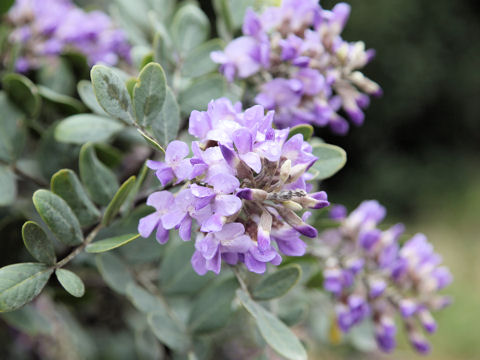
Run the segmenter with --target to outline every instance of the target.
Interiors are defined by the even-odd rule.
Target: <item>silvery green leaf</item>
[[[0,268],[0,312],[7,312],[15,310],[21,307],[35,298],[39,294],[46,284],[54,269],[44,264],[36,263],[19,263]]]
[[[201,76],[209,73],[215,70],[218,65],[213,62],[210,57],[210,53],[213,51],[220,50],[223,48],[223,41],[220,39],[213,39],[209,41],[202,44],[189,52],[186,57],[181,70],[183,76],[192,78]]]
[[[207,17],[199,7],[192,4],[187,4],[179,8],[179,9],[174,16],[171,27],[171,32],[173,37],[173,41],[179,51],[184,54],[203,43],[209,37],[210,28],[209,21]]]
[[[194,302],[193,307],[188,322],[189,329],[195,333],[204,333],[217,330],[225,326],[233,312],[232,306],[232,302],[235,296],[235,290],[239,287],[235,278],[229,278],[220,280],[203,290],[199,295]]]
[[[111,200],[115,194],[119,186],[118,181],[114,173],[102,163],[101,163],[96,154],[92,143],[87,143],[81,148],[79,160],[80,177],[87,191],[92,199],[97,203],[101,205],[107,205]]]
[[[133,90],[133,97],[134,111],[136,116],[137,122],[140,126],[150,126],[157,118],[162,111],[166,96],[167,88],[165,75],[161,66],[156,63],[149,63],[141,71],[137,82]]]
[[[67,245],[73,246],[81,244],[83,241],[83,236],[79,222],[72,210],[62,198],[48,190],[40,189],[33,194],[33,202],[36,209],[42,219],[53,233],[59,240]]]
[[[4,206],[11,205],[15,200],[17,193],[17,187],[15,175],[11,169],[6,165],[0,165],[0,206]]]
[[[96,222],[100,218],[100,213],[88,196],[83,186],[75,173],[68,169],[61,169],[51,177],[51,191],[65,200],[77,217],[82,227],[83,226],[89,226]]]
[[[41,109],[41,99],[39,95],[38,90],[34,83],[29,79],[21,74],[11,73],[4,76],[2,80],[3,86],[5,90],[14,103],[30,117],[35,117]]]
[[[42,263],[49,265],[55,264],[56,260],[55,252],[53,243],[48,237],[44,230],[36,223],[32,221],[27,221],[22,228],[22,236],[25,246],[31,255],[37,260]]]
[[[103,116],[109,116],[103,109],[98,102],[94,92],[92,83],[87,80],[80,80],[77,85],[77,91],[81,99],[86,106],[93,112]]]
[[[62,94],[68,96],[73,96],[75,88],[75,77],[73,73],[72,68],[66,58],[58,57],[56,62],[47,62],[38,70],[38,83],[58,94]]]
[[[252,295],[255,300],[270,300],[284,295],[297,283],[301,276],[301,267],[295,264],[293,264],[279,269],[274,272],[263,277],[261,281],[253,288]]]
[[[155,138],[162,147],[166,147],[166,145],[177,137],[180,124],[180,111],[174,95],[170,88],[168,88],[166,94],[165,102],[164,102],[162,110],[150,125],[151,130]]]
[[[303,138],[305,141],[309,141],[311,138],[313,134],[314,130],[312,126],[308,124],[301,124],[295,126],[290,129],[288,136],[288,138],[290,138],[297,134],[302,134]]]
[[[117,248],[127,244],[139,238],[141,236],[138,234],[125,234],[127,235],[122,235],[96,241],[86,246],[86,252],[91,253],[100,253],[109,251]]]
[[[159,340],[168,347],[182,353],[186,352],[190,346],[190,340],[183,324],[178,319],[174,319],[170,316],[157,312],[155,312],[148,315],[148,322],[151,329],[157,338]]]
[[[0,122],[0,159],[6,162],[10,162],[16,159],[22,151],[25,143],[25,133],[23,123],[25,116],[9,98],[5,91],[0,91],[0,107],[1,111]]]
[[[91,71],[91,75],[92,83],[97,100],[103,109],[111,116],[122,120],[128,123],[133,123],[133,116],[131,100],[126,87],[125,83],[117,72],[117,71],[102,65],[95,65]]]
[[[85,292],[85,287],[82,280],[74,273],[68,270],[59,268],[55,272],[57,278],[60,283],[65,290],[70,294],[75,297],[82,297]]]
[[[127,285],[134,281],[133,277],[126,265],[120,258],[112,253],[107,252],[97,255],[96,261],[97,266],[102,277],[109,287],[121,294],[125,294]]]
[[[161,313],[166,316],[168,316],[168,310],[164,302],[158,297],[152,294],[143,288],[134,283],[129,283],[126,288],[126,294],[128,298],[137,309],[142,312],[146,314],[151,313]]]
[[[323,143],[318,143],[313,145],[313,153],[318,159],[312,166],[309,171],[314,175],[314,179],[319,180],[325,179],[332,176],[337,172],[345,165],[347,157],[345,151],[341,148],[337,146]]]
[[[118,213],[121,207],[126,200],[130,192],[135,185],[135,181],[136,177],[132,176],[122,184],[105,210],[102,222],[103,225],[107,226],[113,221],[115,217]]]
[[[55,129],[55,137],[57,141],[68,143],[77,144],[81,145],[87,142],[99,142],[106,141],[124,128],[123,124],[117,121],[104,117],[92,114],[79,114],[68,117],[60,122]]]
[[[302,344],[291,330],[273,314],[251,299],[249,295],[242,289],[237,289],[237,297],[245,308],[255,320],[258,328],[265,341],[281,356],[291,360],[298,360],[307,359],[307,354]]]
[[[223,96],[226,88],[226,83],[224,77],[218,74],[212,74],[214,75],[209,75],[199,78],[192,82],[190,86],[179,95],[179,104],[183,115],[184,114],[189,114],[194,110],[202,111],[207,109],[208,104],[211,100],[219,98]]]
[[[31,304],[27,304],[27,305],[17,310],[11,312],[5,313],[1,313],[0,316],[8,325],[18,330],[31,336],[35,336],[41,334],[49,335],[51,333],[52,329],[50,322],[39,312],[41,311],[37,309]]]
[[[85,106],[81,102],[74,98],[57,92],[44,86],[38,85],[38,92],[42,98],[49,101],[53,103],[61,110],[68,114],[73,114],[82,112],[86,110]]]

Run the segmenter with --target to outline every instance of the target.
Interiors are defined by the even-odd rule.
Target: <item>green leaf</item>
[[[181,7],[175,14],[172,22],[171,31],[173,37],[173,41],[179,51],[184,54],[198,46],[204,42],[208,38],[210,30],[209,20],[199,7],[192,4],[187,4]]]
[[[0,15],[5,14],[10,8],[13,4],[15,0],[2,0],[0,3]]]
[[[83,281],[74,273],[68,270],[59,268],[55,272],[57,278],[60,283],[65,290],[70,294],[75,297],[82,297],[85,292],[85,287]]]
[[[118,181],[114,173],[102,163],[98,160],[92,143],[86,143],[81,149],[79,159],[79,163],[80,177],[87,191],[92,199],[97,203],[101,205],[107,205],[114,196],[119,186]]]
[[[315,180],[321,180],[330,177],[340,170],[344,166],[346,162],[346,155],[345,151],[341,148],[337,146],[323,143],[313,144],[313,153],[318,159],[309,170],[314,176]]]
[[[54,235],[61,241],[67,245],[73,246],[81,244],[83,241],[83,236],[79,222],[72,210],[62,198],[55,194],[49,191],[41,189],[36,191],[33,195],[33,202],[37,211]]]
[[[13,172],[8,166],[0,164],[0,206],[4,206],[11,205],[15,200],[17,193],[17,186],[15,176]]]
[[[41,104],[41,100],[37,88],[33,82],[25,76],[14,73],[3,76],[3,85],[5,90],[16,105],[26,113],[30,117],[36,116],[40,110]]]
[[[126,82],[126,87],[128,92],[131,99],[133,99],[133,94],[135,85],[138,83],[138,79],[135,77],[130,77]]]
[[[213,74],[197,79],[185,90],[179,95],[179,102],[182,113],[189,114],[194,110],[200,110],[198,111],[206,110],[208,104],[211,100],[223,97],[226,86],[225,80],[220,74]]]
[[[297,134],[302,134],[303,136],[304,141],[309,141],[311,138],[313,134],[314,130],[312,126],[307,124],[303,124],[292,127],[289,132],[288,139],[292,137]]]
[[[91,75],[92,83],[97,100],[103,109],[109,114],[115,118],[117,118],[129,123],[133,123],[132,106],[130,96],[128,93],[126,86],[119,75],[112,69],[102,65],[95,65],[91,71]]]
[[[0,314],[0,318],[1,318],[10,326],[18,330],[31,336],[35,336],[41,334],[47,335],[51,333],[52,328],[48,320],[44,316],[40,314],[40,310],[38,310],[31,304],[27,304],[27,305],[17,310],[11,312],[5,313]]]
[[[42,85],[47,88],[53,90],[54,93],[59,95],[62,94],[71,99],[75,89],[75,76],[69,61],[65,58],[57,57],[57,61],[44,63],[37,73],[38,79],[38,84]],[[79,104],[83,107],[83,104]]]
[[[302,344],[291,330],[274,315],[251,299],[245,291],[238,289],[237,292],[237,297],[245,308],[252,316],[255,320],[258,328],[265,341],[279,354],[283,357],[293,360],[298,360],[307,359],[307,354]]]
[[[99,142],[106,141],[124,128],[124,125],[108,118],[92,114],[79,114],[68,117],[60,122],[55,129],[55,139],[61,142],[76,144],[80,145],[90,141],[93,142]]]
[[[100,114],[98,115],[108,116],[108,115],[99,104],[95,95],[93,87],[91,82],[87,80],[81,80],[77,85],[77,91],[81,99],[86,106],[95,113]]]
[[[112,250],[127,244],[139,238],[141,236],[138,234],[128,234],[105,239],[100,240],[90,244],[86,248],[86,252],[91,253],[100,253]]]
[[[68,114],[73,114],[82,112],[86,110],[85,106],[81,102],[74,98],[57,92],[44,86],[38,85],[38,91],[41,97],[53,103],[57,104],[60,109],[64,111]]]
[[[126,294],[129,299],[136,308],[140,311],[147,314],[150,313],[160,313],[168,317],[168,311],[165,304],[161,299],[147,291],[141,287],[134,283],[129,283],[126,288]]]
[[[252,289],[252,297],[256,300],[269,300],[283,296],[298,282],[301,276],[301,267],[295,264],[293,264],[279,269],[273,273],[266,276]]]
[[[61,169],[51,177],[51,191],[63,198],[73,211],[77,217],[81,226],[88,226],[93,224],[99,219],[100,215],[99,211],[90,199],[77,176],[74,172],[68,169]]]
[[[37,260],[48,265],[53,265],[56,263],[56,259],[54,247],[53,243],[47,236],[43,229],[36,223],[32,221],[27,221],[22,228],[22,236],[25,246],[31,255]]]
[[[102,277],[109,287],[121,294],[125,294],[127,285],[132,282],[135,282],[125,263],[117,256],[112,253],[104,253],[97,255],[96,260],[97,266]]]
[[[0,159],[6,162],[10,162],[19,157],[23,149],[25,142],[25,137],[26,133],[23,124],[25,116],[10,100],[4,91],[0,91],[0,107],[1,111],[0,122]]]
[[[223,41],[220,39],[212,39],[189,52],[182,66],[181,71],[183,76],[192,78],[201,76],[209,73],[217,69],[217,65],[210,59],[210,53],[217,50],[221,50],[223,47]]]
[[[54,269],[43,264],[35,263],[20,263],[6,266],[0,269],[0,312],[6,312],[16,310],[32,300],[39,294],[46,284]]]
[[[182,352],[186,352],[190,346],[190,340],[183,325],[177,319],[177,321],[165,314],[156,312],[148,315],[148,322],[151,329],[157,338],[168,347],[176,351]]]
[[[139,80],[134,87],[133,94],[134,111],[136,116],[137,121],[140,126],[150,126],[162,111],[165,100],[167,88],[165,75],[161,66],[156,63],[150,63],[144,67],[139,76]]]
[[[150,125],[153,134],[161,146],[165,148],[168,143],[173,140],[176,139],[178,132],[180,124],[180,113],[178,105],[175,96],[169,87],[167,90],[165,101],[163,106],[162,111]]]
[[[202,333],[214,331],[225,326],[233,312],[232,306],[232,302],[235,296],[235,290],[239,287],[235,278],[229,278],[218,282],[214,283],[203,291],[194,302],[193,307],[188,322],[189,329],[194,333]]]
[[[132,176],[124,182],[120,187],[107,207],[104,214],[102,222],[103,225],[108,226],[118,213],[121,207],[126,200],[130,192],[134,188],[136,176]]]
[[[206,285],[206,283],[212,279],[212,275],[208,275],[200,276],[193,271],[190,261],[194,250],[192,243],[188,242],[183,242],[178,245],[169,248],[165,255],[164,260],[161,265],[160,274],[160,283],[163,293],[171,295],[174,294],[193,294],[197,292]]]

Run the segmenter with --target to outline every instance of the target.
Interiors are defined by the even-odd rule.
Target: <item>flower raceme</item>
[[[300,256],[305,253],[306,245],[301,239],[301,235],[313,238],[317,236],[317,231],[305,222],[310,213],[306,210],[301,217],[295,213],[307,209],[319,209],[329,205],[325,191],[310,193],[311,185],[306,182],[310,177],[308,170],[317,159],[312,153],[312,147],[298,134],[288,138],[289,129],[277,130],[272,127],[274,112],[265,113],[264,108],[258,105],[242,111],[240,102],[234,105],[227,99],[211,101],[206,112],[192,111],[189,122],[189,133],[198,139],[190,145],[193,156],[189,157],[190,150],[186,143],[176,140],[167,145],[164,161],[148,161],[147,165],[154,170],[162,185],[185,183],[176,194],[166,190],[151,194],[146,203],[157,210],[140,220],[138,230],[143,237],[148,237],[155,230],[157,239],[162,244],[168,241],[170,230],[177,229],[182,240],[187,241],[191,239],[192,226],[196,227],[195,251],[191,260],[192,265],[196,272],[203,275],[208,271],[220,272],[222,260],[231,265],[241,262],[252,272],[265,273],[267,263],[278,265],[282,260],[281,255]]]
[[[348,42],[342,39],[341,33],[349,17],[350,7],[344,3],[337,4],[331,11],[322,9],[317,0],[283,0],[281,7],[269,7],[260,15],[249,9],[244,17],[243,36],[235,39],[227,45],[223,51],[212,52],[211,59],[220,65],[220,70],[230,82],[237,78],[248,79],[256,88],[255,102],[270,110],[275,110],[275,124],[281,128],[307,123],[318,126],[329,126],[336,133],[343,134],[348,131],[348,122],[338,113],[341,108],[355,125],[361,125],[364,120],[363,109],[369,105],[369,95],[381,95],[381,89],[377,84],[364,76],[360,71],[374,56],[374,50],[366,50],[363,42]]]
[[[69,0],[17,0],[7,15],[8,22],[13,25],[14,29],[10,36],[10,41],[23,45],[21,56],[17,59],[16,66],[17,71],[23,72],[40,67],[42,61],[56,56],[67,50],[78,51],[86,56],[89,64],[104,63],[108,65],[115,65],[122,58],[129,61],[130,55],[130,49],[123,31],[115,28],[109,16],[100,11],[87,12],[77,7]]]
[[[400,246],[399,239],[404,229],[403,225],[397,224],[384,231],[377,228],[387,212],[377,201],[365,201],[347,217],[344,207],[333,206],[330,216],[340,224],[338,228],[327,230],[319,235],[319,241],[315,250],[325,261],[324,286],[327,291],[331,292],[336,300],[337,321],[340,329],[345,332],[366,318],[371,317],[375,324],[375,334],[378,345],[383,351],[391,352],[395,346],[396,327],[394,321],[397,312],[401,315],[411,344],[419,353],[428,353],[430,346],[420,330],[420,326],[428,333],[433,333],[436,329],[436,324],[431,314],[431,310],[438,310],[449,304],[449,299],[437,293],[451,282],[452,277],[448,269],[440,265],[442,260],[423,234],[417,234]]]

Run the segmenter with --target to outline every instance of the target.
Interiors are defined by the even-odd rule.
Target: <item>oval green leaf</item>
[[[91,71],[91,78],[96,98],[103,109],[110,115],[131,124],[133,122],[132,107],[131,100],[125,84],[120,77],[114,70],[102,65],[95,65]]]
[[[27,221],[22,228],[22,236],[25,246],[31,255],[37,260],[48,265],[53,265],[56,261],[54,246],[51,240],[47,236],[43,229],[36,223],[32,221]]]
[[[36,210],[52,232],[59,240],[67,245],[73,246],[81,244],[83,241],[83,236],[79,222],[72,210],[62,198],[55,194],[49,191],[41,189],[36,191],[33,195],[33,202]]]
[[[240,289],[237,292],[237,297],[248,312],[252,315],[261,334],[265,341],[281,356],[291,360],[300,360],[307,359],[307,354],[302,344],[291,330],[273,314],[252,300],[246,292]]]
[[[304,141],[309,141],[311,138],[313,134],[314,130],[312,126],[307,124],[303,124],[292,127],[289,132],[288,139],[292,137],[297,134],[302,134]]]
[[[86,111],[85,105],[76,99],[66,95],[57,92],[44,86],[39,85],[38,90],[41,97],[53,103],[57,104],[60,109],[64,111],[68,114],[73,114],[81,112]]]
[[[273,273],[266,276],[252,289],[252,297],[256,300],[269,300],[283,296],[297,283],[301,276],[301,267],[295,264],[293,264],[279,269]]]
[[[173,41],[179,51],[184,54],[198,46],[204,42],[208,38],[210,30],[210,24],[208,18],[199,7],[192,4],[187,4],[179,9],[174,16],[172,23],[171,30]]]
[[[46,284],[54,269],[44,264],[34,263],[20,263],[7,266],[0,269],[0,312],[7,312],[15,310],[21,307],[35,298],[39,294]]]
[[[130,192],[134,188],[136,177],[132,176],[124,182],[120,187],[107,207],[105,211],[104,216],[102,222],[103,225],[107,226],[113,221],[115,217],[118,213],[121,207],[126,200]]]
[[[41,103],[41,99],[39,95],[38,90],[34,83],[31,80],[24,76],[16,73],[12,73],[4,76],[2,81],[5,90],[16,105],[26,113],[30,117],[34,117],[40,111]]]
[[[165,148],[168,144],[168,143],[176,138],[179,130],[180,122],[180,111],[175,96],[169,87],[167,90],[165,101],[161,112],[152,122],[149,127],[161,147]]]
[[[89,198],[83,186],[75,173],[68,169],[62,169],[53,175],[51,179],[51,191],[64,199],[76,215],[79,221],[81,226],[89,226],[96,222],[100,216],[100,212]]]
[[[105,253],[97,255],[96,260],[97,266],[102,277],[109,287],[121,294],[125,294],[127,285],[132,282],[134,282],[133,276],[131,274],[125,263],[117,256],[111,253]]]
[[[190,340],[183,325],[177,319],[173,319],[168,315],[156,312],[148,315],[148,323],[151,329],[157,338],[159,340],[168,347],[176,351],[183,353],[187,351],[190,346]]]
[[[87,191],[92,199],[97,203],[101,205],[107,205],[114,196],[119,186],[118,181],[114,173],[99,160],[95,152],[93,144],[87,143],[80,149],[79,163],[80,177]]]
[[[0,107],[1,111],[0,122],[0,160],[7,162],[11,162],[20,156],[25,144],[26,133],[24,124],[25,115],[17,108],[4,91],[0,91]]]
[[[83,281],[74,273],[68,270],[64,269],[56,269],[55,273],[58,280],[64,289],[70,294],[75,297],[82,297],[85,292],[85,287]]]
[[[167,88],[165,74],[161,66],[156,63],[148,63],[142,70],[139,76],[139,80],[135,85],[133,91],[133,98],[134,110],[137,122],[140,126],[150,126],[162,111],[165,100]]]
[[[192,78],[201,76],[209,73],[217,69],[217,65],[210,59],[210,53],[217,50],[221,50],[223,47],[223,41],[220,39],[212,39],[189,52],[185,60],[181,69],[183,76]]]
[[[319,180],[325,179],[330,177],[340,170],[345,165],[347,157],[346,156],[346,152],[341,148],[337,146],[323,143],[313,145],[313,153],[318,159],[312,166],[309,171],[314,175],[314,179]]]
[[[202,292],[195,301],[188,321],[189,329],[194,333],[205,333],[214,331],[224,327],[230,318],[233,312],[232,306],[232,302],[235,296],[235,290],[239,287],[235,278],[230,278],[222,280],[211,285]]]
[[[91,253],[100,253],[112,250],[127,244],[139,238],[141,236],[138,234],[128,234],[105,239],[100,240],[90,244],[86,248],[86,252]]]
[[[169,313],[163,301],[158,297],[152,294],[143,288],[134,283],[129,283],[126,288],[126,294],[129,299],[136,308],[140,311],[147,314],[150,313],[160,313],[166,315]]]
[[[5,165],[0,165],[0,206],[4,206],[11,205],[15,200],[17,193],[17,187],[15,175],[9,167]]]
[[[92,114],[79,114],[68,117],[60,122],[55,129],[55,139],[61,142],[81,145],[87,142],[99,142],[106,141],[124,128],[123,124],[111,119]]]
[[[97,100],[94,92],[93,87],[91,82],[87,80],[81,80],[77,85],[77,91],[81,99],[86,106],[93,112],[103,116],[108,116],[108,115],[99,104]]]

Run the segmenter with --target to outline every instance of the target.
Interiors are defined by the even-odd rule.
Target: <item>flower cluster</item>
[[[22,72],[37,68],[41,65],[42,60],[60,54],[66,50],[78,51],[86,56],[90,65],[101,62],[110,65],[115,65],[122,58],[129,61],[130,49],[123,31],[115,28],[110,18],[104,13],[100,11],[87,12],[75,6],[71,0],[17,0],[8,13],[7,20],[14,28],[10,36],[10,42],[22,44],[21,56],[17,59],[16,66],[17,71]]]
[[[275,123],[280,128],[306,123],[318,126],[329,126],[335,133],[344,134],[348,131],[349,124],[338,112],[342,109],[354,124],[361,125],[364,120],[363,109],[369,105],[370,95],[381,95],[381,89],[377,84],[364,76],[360,71],[374,56],[374,50],[365,50],[364,42],[346,42],[340,35],[349,16],[350,6],[344,3],[339,3],[330,11],[322,9],[317,0],[283,0],[281,7],[268,7],[262,14],[258,14],[249,9],[245,16],[243,27],[243,36],[235,39],[227,45],[224,50],[211,53],[212,60],[221,65],[220,70],[230,82],[235,78],[249,78],[257,89],[256,103],[276,112]]]
[[[383,351],[390,352],[395,348],[396,327],[394,321],[396,313],[400,314],[405,325],[412,346],[420,353],[428,353],[430,346],[419,327],[430,333],[436,331],[436,324],[430,311],[440,309],[449,304],[449,298],[439,295],[438,291],[451,283],[452,277],[448,269],[440,265],[442,260],[423,234],[417,234],[400,246],[399,239],[405,229],[400,223],[384,231],[377,228],[387,212],[377,201],[365,201],[347,217],[345,208],[337,206],[333,207],[330,213],[332,218],[339,222],[339,228],[327,230],[319,235],[320,243],[316,251],[325,259],[324,282],[325,289],[333,294],[336,300],[336,310],[338,326],[343,332],[347,332],[351,327],[369,317],[374,320],[376,341]]]
[[[280,253],[290,256],[300,256],[305,253],[306,245],[300,238],[300,234],[312,238],[317,237],[317,230],[304,222],[310,213],[307,211],[300,217],[294,212],[306,209],[319,209],[329,205],[325,191],[308,193],[311,188],[306,182],[310,177],[307,171],[317,159],[312,153],[312,147],[298,134],[288,138],[289,129],[277,130],[272,128],[273,112],[265,113],[263,106],[256,105],[242,112],[240,103],[233,105],[227,98],[211,101],[206,112],[193,111],[189,120],[189,133],[197,138],[191,145],[193,156],[189,157],[190,150],[187,144],[177,140],[170,143],[166,149],[165,162],[149,161],[147,165],[154,170],[162,185],[185,183],[176,194],[166,190],[151,194],[146,203],[155,208],[155,212],[140,220],[138,233],[147,238],[155,229],[157,240],[163,244],[168,240],[170,229],[178,229],[180,237],[185,241],[190,240],[193,221],[197,224],[195,246],[195,252],[191,260],[193,267],[197,273],[204,274],[208,271],[220,272],[222,260],[231,265],[243,262],[251,272],[264,273],[267,263],[278,265],[282,259]]]

